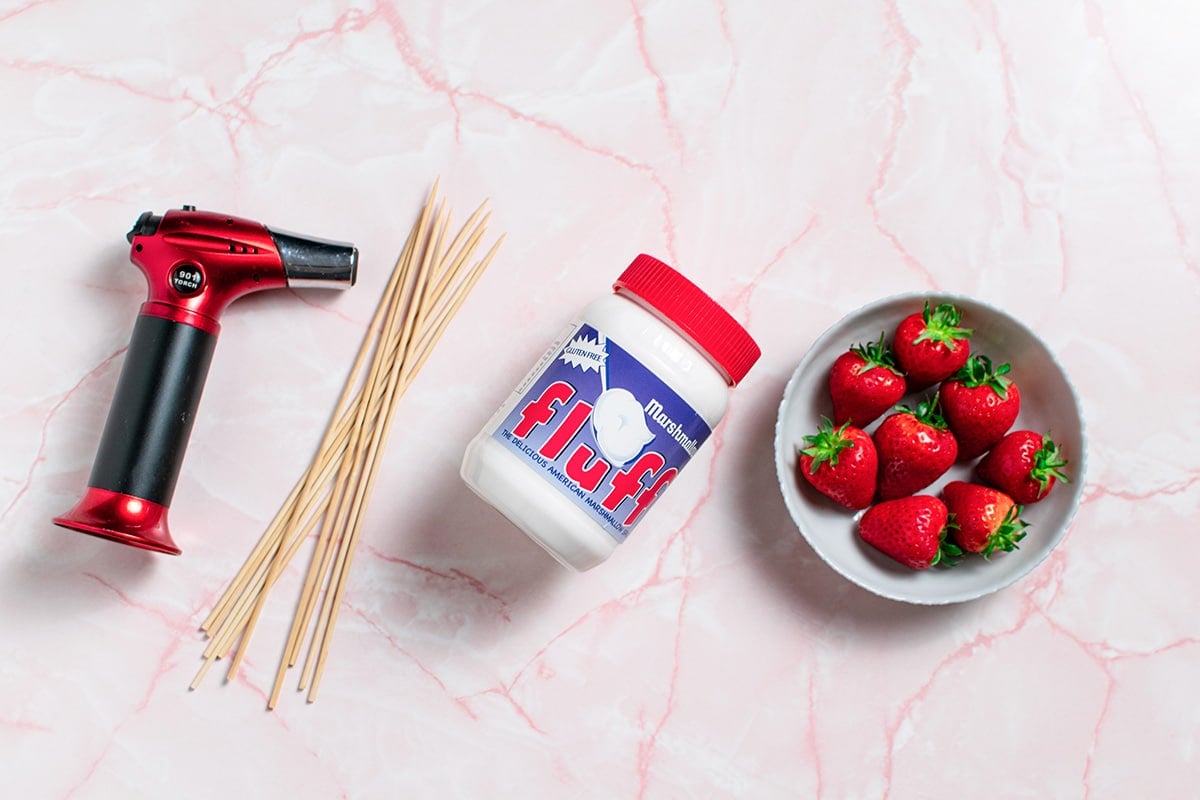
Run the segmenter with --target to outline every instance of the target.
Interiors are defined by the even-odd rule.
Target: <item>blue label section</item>
[[[688,404],[640,362],[594,327],[582,323],[570,333],[539,375],[534,378],[492,437],[535,469],[619,542],[623,540],[712,432],[705,421]]]

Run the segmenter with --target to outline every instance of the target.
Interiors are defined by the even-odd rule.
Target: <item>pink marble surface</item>
[[[0,224],[4,266],[0,321],[8,374],[0,391],[0,770],[5,798],[430,797],[1186,798],[1200,785],[1200,581],[1196,581],[1200,427],[1194,342],[1200,283],[1200,6],[1188,1],[1048,0],[1038,3],[772,2],[153,4],[20,0],[0,3]],[[979,601],[937,609],[896,604],[861,591],[824,566],[796,532],[776,490],[770,447],[775,412],[786,377],[817,334],[860,303],[929,286],[1012,307],[1045,337],[1072,375],[1089,419],[1090,465],[1083,505],[1063,545],[1021,584]],[[669,259],[722,300],[755,333],[765,351],[713,441],[612,561],[585,575],[568,575],[470,494],[456,476],[462,448],[554,334],[640,250]],[[309,457],[421,197],[436,175],[463,212],[488,196],[508,243],[400,408],[319,702],[288,693],[275,714],[262,710],[298,578],[293,569],[269,606],[242,678],[187,691],[203,645],[196,628]],[[228,314],[171,514],[182,558],[155,557],[50,526],[82,492],[143,288],[122,236],[139,212],[188,202],[360,245],[361,284],[342,297],[280,293],[241,301]]]

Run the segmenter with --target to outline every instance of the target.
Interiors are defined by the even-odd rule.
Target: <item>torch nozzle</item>
[[[354,285],[356,278],[358,255],[357,248],[348,243],[309,237],[275,229],[268,228],[282,260],[289,287],[298,288],[347,288]]]

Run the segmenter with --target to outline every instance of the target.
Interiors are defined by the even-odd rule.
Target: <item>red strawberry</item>
[[[857,344],[836,359],[830,372],[829,385],[835,424],[847,422],[861,428],[873,421],[896,404],[906,393],[905,378],[899,370],[892,352],[884,343],[884,335],[882,332],[879,341],[865,345]]]
[[[963,366],[970,352],[968,340],[973,333],[972,329],[960,327],[961,313],[955,306],[943,303],[932,310],[927,300],[923,313],[914,313],[903,319],[897,329],[893,344],[896,357],[907,378],[909,391],[918,390],[944,380]]]
[[[1020,405],[1020,392],[1018,386],[1006,375],[1010,370],[1009,364],[1001,364],[993,369],[990,359],[983,355],[971,355],[961,369],[940,387],[940,394],[944,415],[958,442],[960,460],[971,460],[988,450],[1010,429],[1018,416]]]
[[[1069,482],[1067,476],[1060,470],[1068,464],[1058,444],[1036,432],[1027,430],[1019,430],[1008,434],[997,443],[980,462],[977,468],[977,475],[986,483],[1010,495],[1015,502],[1025,505],[1035,502],[1045,497],[1053,487],[1056,479]]]
[[[895,560],[915,570],[924,570],[935,564],[954,566],[953,557],[961,554],[961,550],[951,542],[946,541],[948,514],[947,506],[937,498],[925,494],[880,502],[868,509],[859,521],[859,535],[864,541]]]
[[[957,443],[940,414],[937,394],[930,399],[920,402],[915,411],[905,407],[885,418],[875,432],[874,439],[879,461],[879,478],[878,497],[884,500],[910,495],[926,487],[947,471],[953,464],[957,456]]]
[[[952,537],[964,551],[982,554],[985,559],[997,550],[1009,552],[1017,548],[1017,543],[1024,538],[1027,523],[1020,519],[1021,508],[1007,495],[997,490],[976,484],[955,481],[946,485],[942,491],[942,497],[956,525],[952,530]]]
[[[824,417],[817,434],[804,437],[804,442],[809,446],[799,450],[798,468],[801,474],[813,487],[839,504],[854,510],[865,508],[870,504],[875,494],[878,462],[874,443],[863,430],[844,424],[835,430],[831,421]]]

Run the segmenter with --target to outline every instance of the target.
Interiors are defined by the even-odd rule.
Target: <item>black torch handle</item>
[[[89,481],[89,486],[133,496],[166,506],[170,504],[216,343],[216,336],[193,326],[154,316],[140,315],[137,319]]]

